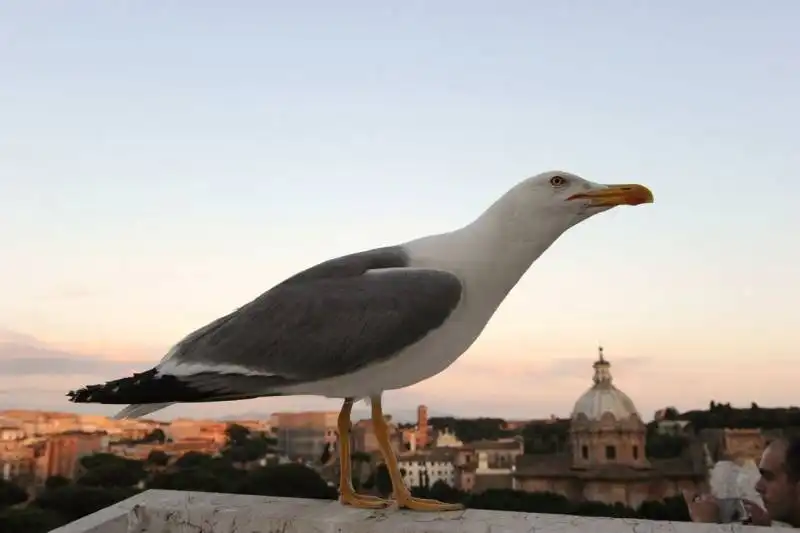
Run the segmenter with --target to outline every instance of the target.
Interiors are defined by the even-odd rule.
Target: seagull
[[[461,509],[460,505],[413,497],[404,482],[390,440],[382,405],[382,392],[407,387],[443,372],[474,343],[502,302],[530,267],[568,228],[616,206],[653,203],[651,190],[639,184],[611,185],[598,184],[564,171],[548,171],[526,179],[511,188],[471,222],[455,230],[331,259],[295,274],[238,309],[187,335],[152,369],[99,385],[91,385],[67,393],[72,403],[130,404],[116,415],[118,419],[140,417],[175,403],[211,402],[294,395],[315,395],[343,400],[338,419],[340,474],[340,503],[358,508],[377,509],[393,506],[418,511],[445,511]],[[351,483],[350,422],[353,403],[368,400],[377,441],[393,485],[392,501],[356,493]]]

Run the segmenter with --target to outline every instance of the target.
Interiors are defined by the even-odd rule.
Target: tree
[[[12,482],[0,478],[0,509],[18,504],[27,501],[28,495],[26,491]]]
[[[146,436],[139,442],[146,443],[155,443],[164,444],[167,439],[165,434],[163,430],[159,428],[156,428]]]
[[[63,476],[57,475],[48,477],[45,481],[45,488],[50,489],[55,489],[61,487],[70,485],[71,481],[67,478]]]
[[[69,522],[114,504],[134,495],[137,491],[129,488],[113,487],[101,487],[78,485],[70,485],[52,489],[46,489],[35,499],[35,505],[41,508],[57,512]]]
[[[47,533],[67,523],[69,521],[54,511],[41,509],[34,506],[29,506],[22,508],[16,508],[0,510],[0,531],[7,533]]]
[[[264,458],[274,447],[276,443],[274,439],[269,438],[262,433],[254,434],[246,427],[236,424],[231,424],[226,428],[227,443],[223,451],[223,455],[228,458],[231,462],[243,465]]]
[[[412,491],[413,496],[423,498],[428,498],[449,503],[465,503],[468,498],[468,494],[457,489],[438,479],[431,487],[415,487]]]
[[[558,494],[546,492],[532,493],[507,489],[490,489],[482,493],[471,495],[467,503],[468,507],[484,509],[523,512],[534,512],[560,514],[569,514],[573,509],[573,505],[565,497]]]
[[[647,432],[645,455],[650,458],[663,459],[679,457],[686,451],[690,444],[690,440],[687,435],[670,433],[662,433],[659,429],[658,423],[654,421],[649,423],[646,428]]]
[[[225,458],[215,458],[199,452],[188,452],[177,459],[169,470],[155,474],[147,483],[148,488],[192,491],[233,493],[237,491],[246,473],[239,469],[235,468],[231,462]]]
[[[384,498],[388,497],[392,492],[392,483],[389,475],[387,466],[383,462],[377,466],[374,472],[374,480],[370,485],[374,484],[374,486],[380,496]]]
[[[638,517],[645,519],[664,521],[691,521],[686,504],[682,496],[666,498],[664,501],[646,501],[641,504],[637,510]]]
[[[146,464],[162,467],[166,466],[169,462],[169,455],[161,450],[152,450],[148,455],[145,461]]]
[[[665,409],[664,415],[664,419],[667,420],[671,421],[678,420],[678,419],[680,415],[679,411],[674,407],[670,406]]]
[[[465,419],[450,417],[433,417],[429,419],[429,424],[436,430],[441,431],[445,429],[452,429],[456,435],[458,439],[466,443],[482,440],[494,440],[505,437],[511,436],[513,433],[505,429],[506,425],[505,420],[498,418],[487,418]]]
[[[557,453],[566,449],[568,445],[570,423],[570,419],[560,419],[553,421],[532,422],[526,425],[522,430],[522,436],[524,440],[524,450],[526,454],[550,454]]]
[[[239,493],[269,496],[321,499],[336,499],[337,491],[323,480],[317,472],[305,466],[294,463],[285,464],[262,467],[249,471],[239,489]]]
[[[233,423],[228,425],[225,432],[229,446],[243,445],[250,439],[251,433],[249,429],[238,424]]]
[[[785,430],[791,428],[800,427],[800,408],[796,407],[780,408],[765,408],[751,402],[750,408],[733,408],[729,402],[724,403],[711,401],[708,410],[693,410],[680,414],[679,419],[688,421],[695,431],[712,428],[746,428],[779,429]]]
[[[100,487],[131,487],[137,484],[146,477],[143,462],[118,456],[111,454],[103,453],[83,457],[80,461],[84,471],[77,479],[77,483],[81,485]]]
[[[250,438],[238,444],[230,445],[223,450],[223,454],[235,463],[246,464],[260,459],[266,456],[270,450],[270,444],[268,440],[261,436]]]
[[[160,473],[155,475],[148,483],[148,488],[188,491],[211,492],[234,492],[237,487],[232,477],[226,476],[221,476],[216,472],[208,468],[200,467],[192,467],[172,472]]]
[[[174,466],[178,469],[185,469],[195,467],[209,467],[213,461],[213,459],[210,455],[195,451],[191,451],[184,454],[175,461]]]

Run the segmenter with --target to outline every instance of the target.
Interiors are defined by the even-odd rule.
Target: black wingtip
[[[93,400],[93,393],[103,389],[106,385],[89,385],[76,390],[69,391],[66,395],[71,403],[91,403]]]
[[[158,382],[158,378],[155,368],[141,373],[135,373],[130,377],[115,380],[102,384],[88,385],[78,389],[70,391],[66,395],[71,403],[100,403],[107,404],[144,403],[138,401],[143,394],[147,395],[149,387]]]
[[[72,403],[127,404],[136,404],[213,401],[223,398],[217,391],[199,389],[175,376],[160,373],[154,368],[140,373],[134,373],[133,376],[115,380],[102,384],[89,385],[69,392],[67,395]]]
[[[126,378],[114,380],[103,384],[89,385],[67,393],[67,397],[74,403],[125,404],[182,403],[218,401],[236,399],[245,399],[279,395],[266,393],[239,393],[229,390],[196,385],[192,382],[173,375],[160,373],[154,368]],[[258,384],[262,391],[275,381],[286,382],[284,378],[273,380],[259,376],[236,376],[240,379],[251,379]],[[193,376],[202,382],[204,373]],[[216,373],[211,377],[220,378]]]

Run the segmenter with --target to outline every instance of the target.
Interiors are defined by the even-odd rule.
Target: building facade
[[[555,492],[575,501],[597,501],[610,504],[621,503],[635,508],[645,501],[680,495],[683,490],[697,491],[706,488],[708,471],[701,446],[692,446],[684,456],[671,459],[651,460],[646,457],[646,427],[630,398],[613,384],[611,365],[599,347],[598,359],[593,364],[594,373],[591,387],[576,401],[571,418],[568,450],[560,453],[535,455],[524,455],[517,458],[514,474],[514,489],[536,492]]]

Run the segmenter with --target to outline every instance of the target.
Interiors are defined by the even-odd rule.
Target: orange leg
[[[351,411],[353,403],[353,399],[346,399],[343,405],[338,418],[340,473],[340,502],[344,505],[368,509],[380,509],[391,505],[389,501],[370,495],[356,494],[352,482],[352,474],[350,440]]]
[[[381,396],[375,396],[371,398],[373,428],[383,456],[392,483],[394,499],[400,508],[404,508],[416,511],[430,511],[435,512],[460,510],[464,507],[460,504],[451,504],[428,499],[417,498],[413,497],[403,481],[396,456],[391,446],[388,428],[382,410]]]

